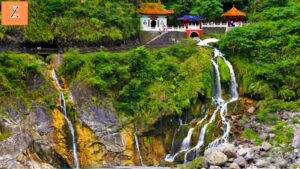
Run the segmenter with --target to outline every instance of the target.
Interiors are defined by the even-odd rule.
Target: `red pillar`
[[[235,20],[236,24],[238,21],[238,17],[236,15]]]

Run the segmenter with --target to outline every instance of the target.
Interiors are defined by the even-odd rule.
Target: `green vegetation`
[[[10,137],[10,133],[7,131],[3,131],[1,132],[0,133],[0,142],[5,140]]]
[[[135,7],[133,2],[113,0],[109,1],[99,0],[90,0],[86,1],[72,0],[64,1],[66,0],[53,0],[49,1],[41,0],[33,0],[29,1],[29,23],[27,27],[4,27],[4,29],[0,29],[0,39],[3,39],[3,34],[10,35],[14,33],[15,31],[24,32],[24,36],[27,41],[35,43],[42,42],[46,42],[66,43],[70,42],[105,43],[113,41],[117,41],[126,40],[136,36],[139,29],[139,22]]]
[[[254,140],[257,145],[259,145],[263,142],[262,141],[259,137],[260,136],[256,133],[257,132],[251,129],[245,129],[242,134],[242,137],[246,139],[249,139]]]
[[[0,106],[0,114],[4,115],[9,107],[14,107],[16,111],[20,107],[31,108],[34,99],[35,104],[41,105],[44,104],[48,107],[55,105],[53,98],[53,92],[48,92],[51,87],[51,83],[45,81],[48,79],[46,68],[44,64],[39,60],[39,57],[27,54],[4,53],[0,53]]]
[[[188,169],[199,169],[203,168],[204,162],[204,157],[198,157],[194,159],[191,163],[187,164],[186,164],[181,168]]]
[[[228,32],[220,41],[220,48],[231,58],[229,58],[235,65],[237,71],[238,77],[241,81],[242,86],[246,94],[259,99],[281,99],[287,101],[296,100],[300,98],[300,75],[299,71],[300,65],[300,54],[299,42],[300,37],[299,33],[300,27],[299,13],[300,7],[299,3],[295,6],[291,6],[271,8],[267,8],[263,12],[256,15],[256,19],[260,19],[257,23],[253,23],[247,26],[236,28]],[[287,18],[280,17],[284,13],[289,16],[292,15],[291,17]],[[281,10],[281,13],[274,13],[274,10]],[[298,12],[295,16],[296,10]]]
[[[69,82],[81,82],[93,88],[98,92],[105,96],[113,99],[118,112],[127,116],[139,118],[142,124],[152,124],[162,115],[174,113],[181,114],[183,109],[189,107],[197,101],[199,95],[209,98],[211,94],[210,81],[210,68],[211,64],[210,59],[211,50],[196,47],[195,42],[191,41],[185,43],[179,43],[163,49],[155,50],[151,52],[143,47],[126,52],[113,53],[103,52],[88,54],[81,54],[75,50],[65,53],[65,63],[60,69]]]
[[[300,105],[300,100],[295,101],[291,101],[287,102],[283,100],[278,100],[274,99],[272,100],[265,100],[261,101],[258,103],[259,109],[257,115],[259,121],[262,122],[269,124],[275,124],[280,118],[280,116],[276,113],[283,110],[291,110],[291,111],[299,109]]]

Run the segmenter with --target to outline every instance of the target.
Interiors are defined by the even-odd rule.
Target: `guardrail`
[[[143,31],[157,31],[164,32],[162,31],[179,32],[185,32],[187,30],[199,30],[205,28],[226,28],[226,30],[228,30],[232,28],[245,25],[247,23],[240,22],[236,22],[235,21],[234,26],[229,26],[228,23],[218,22],[206,22],[201,25],[201,29],[199,24],[190,24],[186,27],[180,26],[174,27],[174,26],[166,28],[161,27],[149,28],[143,29]]]

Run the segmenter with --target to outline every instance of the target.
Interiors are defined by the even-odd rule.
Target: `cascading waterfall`
[[[180,125],[183,125],[183,121],[180,117],[179,120]]]
[[[136,147],[138,152],[141,165],[144,166],[143,160],[141,154],[139,145],[139,141],[136,133],[135,131],[134,135]]]
[[[235,74],[233,68],[231,64],[223,55],[220,51],[216,48],[211,47],[208,43],[214,43],[218,42],[218,39],[210,38],[199,42],[197,46],[204,46],[209,47],[214,49],[214,55],[211,59],[212,65],[212,74],[213,94],[212,103],[216,105],[216,108],[213,113],[208,122],[202,126],[199,136],[197,144],[193,147],[189,149],[186,149],[187,146],[188,136],[192,134],[194,128],[190,128],[188,135],[181,144],[186,146],[181,146],[181,150],[174,155],[167,154],[165,161],[173,162],[176,156],[181,153],[185,151],[184,160],[186,163],[188,160],[188,154],[193,152],[195,158],[195,156],[201,147],[204,143],[206,130],[209,124],[211,124],[216,118],[218,111],[221,117],[222,123],[225,126],[223,135],[219,138],[216,139],[207,146],[209,147],[213,147],[217,146],[222,143],[228,141],[230,131],[231,127],[230,120],[226,119],[227,113],[227,105],[232,102],[238,100],[238,96],[237,85],[235,78]],[[223,100],[222,96],[221,75],[220,77],[219,67],[217,63],[217,59],[219,58],[223,59],[229,69],[230,73],[230,93],[231,97],[229,101]],[[196,125],[202,124],[209,114],[206,114],[203,119],[200,120]],[[189,142],[190,144],[190,139]]]
[[[194,130],[194,128],[190,128],[187,135],[184,139],[181,146],[181,150],[188,150],[190,147],[191,138]]]
[[[64,118],[66,121],[68,125],[68,127],[72,136],[73,153],[74,163],[74,167],[75,169],[79,169],[79,162],[77,152],[77,145],[76,141],[75,132],[74,128],[71,122],[68,118],[67,115],[67,111],[66,104],[64,96],[63,89],[59,82],[57,75],[54,68],[52,70],[52,77],[54,81],[58,87],[60,91],[60,98],[59,96],[60,107],[63,114]]]

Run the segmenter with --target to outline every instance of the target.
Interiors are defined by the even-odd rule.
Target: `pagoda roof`
[[[182,21],[201,21],[206,19],[202,16],[187,15],[183,15],[183,16],[178,18],[177,20]]]
[[[140,8],[139,11],[140,14],[157,15],[163,15],[174,14],[174,11],[173,10],[169,10],[165,9],[163,5],[159,2],[155,3],[146,2],[148,3],[143,3]]]
[[[233,7],[229,10],[226,12],[222,14],[222,16],[229,17],[237,17],[235,16],[240,17],[244,17],[247,15],[245,13],[240,11],[236,8],[235,8],[234,4]]]

